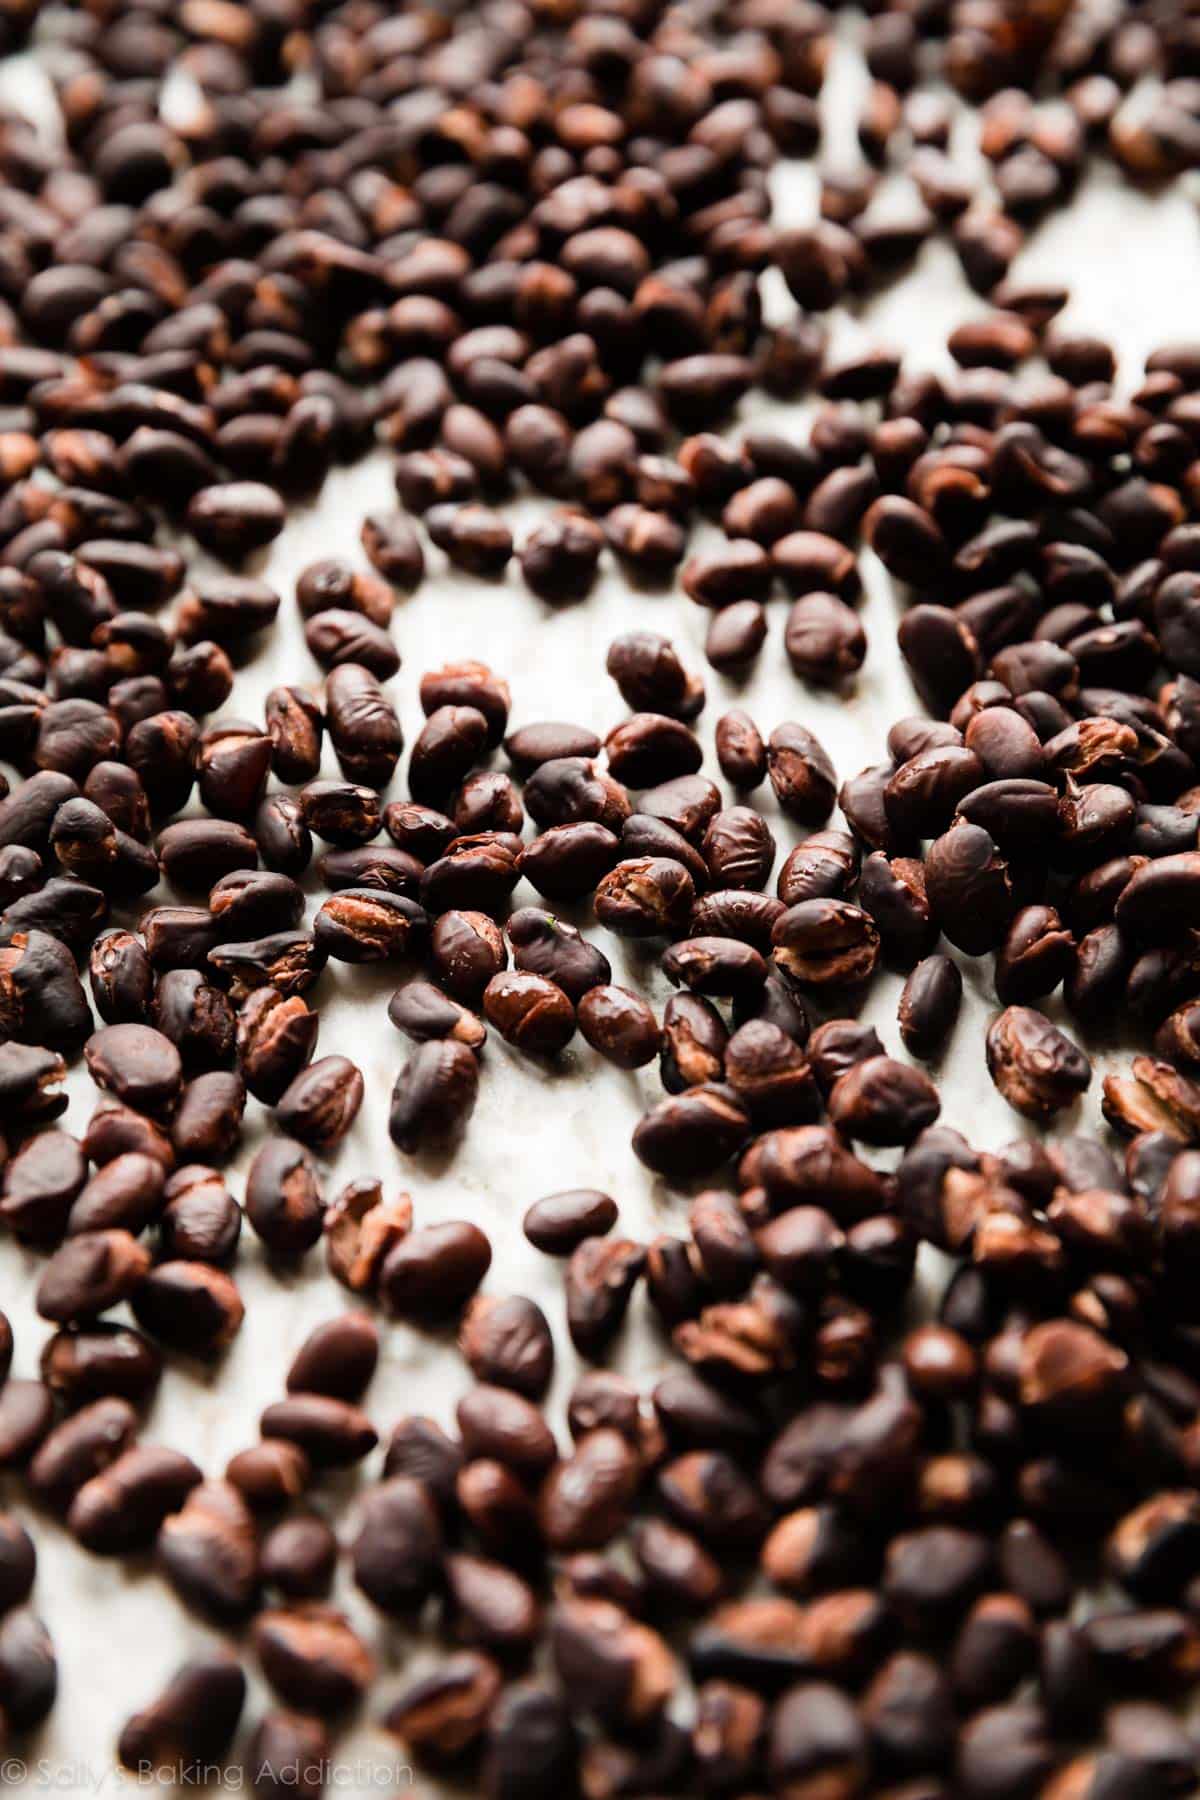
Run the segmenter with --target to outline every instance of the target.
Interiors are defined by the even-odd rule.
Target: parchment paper
[[[688,1200],[654,1180],[633,1156],[628,1139],[642,1108],[661,1093],[656,1072],[618,1073],[577,1040],[554,1067],[538,1065],[489,1036],[477,1110],[453,1159],[402,1158],[386,1136],[388,1094],[409,1046],[387,1022],[385,1005],[400,975],[330,964],[313,997],[322,1017],[317,1055],[340,1050],[362,1066],[367,1094],[359,1119],[325,1172],[327,1191],[368,1172],[412,1193],[417,1223],[467,1216],[487,1230],[495,1250],[488,1291],[529,1293],[548,1313],[560,1352],[549,1409],[565,1446],[562,1405],[579,1366],[564,1331],[560,1264],[535,1252],[519,1230],[523,1210],[540,1194],[579,1184],[604,1188],[621,1204],[620,1231],[639,1239],[683,1226]],[[512,723],[567,717],[605,732],[627,711],[603,667],[609,640],[633,626],[664,631],[708,686],[699,728],[712,776],[711,728],[729,705],[747,706],[764,731],[795,717],[819,734],[842,778],[883,757],[888,723],[918,708],[893,638],[902,601],[870,553],[862,554],[870,653],[854,688],[841,695],[808,691],[791,673],[781,647],[787,600],[771,601],[769,640],[745,686],[717,675],[702,660],[708,616],[679,592],[638,591],[610,561],[586,604],[552,609],[529,595],[514,567],[500,583],[455,574],[429,545],[429,572],[417,595],[399,604],[392,630],[405,660],[393,687],[410,743],[422,721],[416,688],[422,671],[467,656],[487,661],[512,685]],[[127,1716],[154,1696],[179,1664],[218,1635],[185,1611],[147,1561],[102,1561],[83,1552],[51,1518],[27,1510],[19,1480],[5,1476],[0,1501],[28,1520],[40,1552],[34,1603],[53,1633],[61,1672],[60,1699],[42,1731],[0,1763],[0,1782],[21,1793],[119,1793],[147,1785],[115,1767],[114,1742]],[[1119,348],[1123,381],[1134,382],[1151,347],[1195,335],[1200,266],[1194,199],[1183,183],[1156,198],[1137,193],[1102,170],[1034,236],[1013,273],[1071,284],[1074,299],[1062,323],[1105,336]],[[256,1440],[259,1412],[282,1393],[287,1364],[310,1329],[350,1303],[315,1250],[295,1272],[271,1266],[248,1227],[234,1269],[248,1312],[230,1353],[211,1371],[173,1357],[142,1436],[184,1449],[215,1477],[233,1453]],[[297,573],[318,556],[362,558],[357,535],[366,511],[395,504],[387,454],[333,473],[317,505],[299,510],[257,569],[284,596],[278,625],[242,671],[224,715],[261,721],[263,695],[281,679],[320,689],[320,672],[306,650],[293,594]],[[382,1621],[342,1575],[336,1595],[377,1649],[384,1673],[362,1716],[338,1737],[329,1793],[449,1792],[404,1767],[404,1751],[374,1724],[402,1679],[436,1657],[436,1641],[423,1641]],[[913,368],[950,369],[944,340],[955,324],[987,309],[966,287],[951,250],[931,244],[912,272],[854,318],[834,318],[834,352],[865,338],[897,345]],[[366,1404],[383,1438],[405,1412],[426,1412],[447,1426],[470,1377],[449,1333],[441,1337],[383,1321],[383,1356]],[[967,985],[962,1015],[941,1072],[945,1119],[983,1147],[999,1146],[1025,1129],[992,1089],[983,1064],[983,1032],[995,1006],[985,974],[961,958]],[[41,1260],[0,1240],[0,1302],[16,1330],[15,1374],[33,1376],[49,1329],[31,1306]],[[824,96],[832,162],[849,155],[863,68],[843,41]],[[639,1293],[611,1362],[649,1387],[671,1359]],[[572,913],[611,957],[615,979],[645,986],[658,1010],[670,991],[651,953],[624,944]],[[778,216],[789,223],[815,217],[816,173],[808,164],[778,170]],[[247,1652],[252,1691],[235,1750],[208,1792],[250,1790],[237,1755],[268,1697]],[[312,1503],[348,1525],[354,1488],[377,1477],[380,1451],[352,1476],[319,1482]],[[899,980],[880,977],[865,1010],[891,1051],[902,1054],[894,1019]],[[814,409],[752,398],[742,419],[799,433]],[[0,73],[0,96],[36,110],[45,96],[24,58]],[[268,1116],[250,1101],[243,1150],[228,1175],[236,1194]],[[95,1095],[85,1074],[72,1072],[66,1128],[82,1132]],[[1099,1050],[1091,1093],[1060,1129],[1098,1120],[1099,1082],[1114,1056]],[[776,830],[780,860],[798,836],[763,788],[755,797]],[[509,508],[518,544],[547,507],[527,500]],[[769,317],[786,317],[792,304],[775,276],[765,284]],[[403,761],[391,795],[406,795]],[[193,1770],[179,1791],[201,1791]],[[514,903],[538,900],[524,883]]]

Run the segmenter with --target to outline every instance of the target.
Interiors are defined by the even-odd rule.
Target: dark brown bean
[[[366,1497],[360,1510],[358,1530],[350,1548],[355,1581],[376,1606],[389,1613],[406,1613],[419,1606],[432,1590],[439,1572],[442,1550],[442,1531],[436,1506],[426,1484],[406,1474],[393,1475]]]
[[[86,1062],[94,1080],[126,1104],[147,1112],[160,1113],[169,1109],[178,1096],[182,1072],[180,1056],[174,1044],[160,1032],[145,1025],[130,1023],[106,1026],[92,1036],[85,1048]]]
[[[803,726],[791,723],[776,727],[767,744],[767,768],[772,787],[783,810],[800,824],[816,828],[824,824],[833,808],[837,789],[836,775],[829,757],[815,736]]]
[[[245,481],[205,487],[194,495],[187,507],[187,526],[204,547],[226,560],[237,561],[253,550],[261,547],[278,535],[284,524],[284,508],[279,496],[260,482]]]
[[[253,1510],[266,1512],[274,1510],[303,1493],[309,1479],[310,1467],[307,1457],[299,1447],[284,1439],[271,1439],[236,1454],[227,1466],[225,1480],[239,1492]]]
[[[711,666],[722,674],[734,676],[741,674],[759,655],[767,634],[767,616],[764,607],[757,600],[741,600],[724,607],[714,613],[705,636],[705,655]]]
[[[717,757],[723,774],[736,787],[749,791],[760,785],[767,772],[766,747],[753,720],[745,712],[736,711],[725,714],[717,723],[715,737]]]
[[[72,1206],[67,1226],[68,1235],[111,1228],[129,1229],[136,1236],[161,1208],[165,1172],[157,1160],[142,1153],[131,1152],[110,1161],[86,1183]]]
[[[360,1108],[365,1088],[361,1071],[345,1057],[329,1056],[311,1063],[294,1078],[276,1104],[276,1118],[286,1132],[317,1151],[327,1154],[349,1130]]]
[[[389,1251],[380,1273],[380,1294],[386,1306],[395,1316],[420,1318],[444,1316],[457,1312],[470,1298],[483,1279],[492,1260],[489,1239],[474,1225],[461,1221],[448,1221],[412,1232]]]
[[[460,1631],[504,1659],[526,1655],[535,1640],[540,1622],[540,1611],[532,1587],[502,1563],[461,1551],[446,1555],[444,1570],[447,1591]]]
[[[566,1272],[567,1322],[572,1341],[581,1354],[592,1358],[599,1355],[615,1335],[625,1315],[633,1288],[645,1265],[645,1248],[628,1240],[587,1237],[572,1251]]]
[[[539,1408],[521,1394],[495,1385],[481,1384],[469,1391],[458,1403],[455,1413],[466,1456],[495,1459],[521,1475],[537,1478],[556,1460],[557,1452],[553,1436]]]
[[[311,1160],[300,1144],[286,1138],[273,1138],[264,1145],[253,1161],[246,1181],[245,1210],[250,1223],[272,1252],[292,1256],[301,1254],[319,1240],[322,1228],[323,1200],[320,1184]]]
[[[134,1293],[132,1307],[139,1323],[149,1334],[178,1349],[200,1356],[213,1356],[223,1352],[241,1327],[245,1308],[233,1279],[221,1270],[199,1262],[177,1259],[156,1264]]]
[[[421,1042],[399,1074],[392,1092],[388,1132],[399,1149],[411,1154],[430,1143],[445,1140],[461,1132],[469,1121],[477,1096],[479,1076],[476,1058],[463,1042],[449,1039]]]
[[[961,820],[931,845],[925,863],[927,891],[934,915],[947,937],[958,947],[975,956],[1000,945],[1014,909],[1008,865],[998,854],[994,841],[982,827]]]
[[[166,1203],[159,1219],[160,1251],[168,1257],[224,1265],[231,1261],[239,1241],[241,1226],[241,1210],[216,1170],[199,1164],[184,1166],[171,1175],[163,1189]]]
[[[986,1046],[989,1072],[1002,1095],[1019,1111],[1031,1118],[1044,1119],[1071,1104],[1091,1083],[1091,1065],[1083,1053],[1039,1012],[1030,1007],[1010,1006],[989,1027]]]
[[[848,1137],[876,1143],[906,1142],[935,1121],[940,1111],[940,1101],[932,1082],[919,1071],[889,1057],[875,1056],[857,1062],[835,1081],[826,1100],[830,1120]]]
[[[343,1615],[323,1606],[311,1604],[284,1609],[268,1609],[258,1614],[253,1629],[254,1646],[267,1681],[289,1705],[324,1718],[344,1712],[362,1697],[374,1674],[373,1658]]]
[[[46,1341],[41,1357],[41,1373],[47,1388],[59,1397],[69,1410],[110,1395],[140,1406],[155,1392],[162,1370],[162,1357],[148,1339],[128,1327],[100,1322],[84,1330],[60,1331]]]
[[[249,1091],[266,1104],[275,1103],[311,1057],[317,1038],[319,1023],[317,1012],[310,1010],[299,994],[285,996],[272,986],[263,986],[248,994],[238,1013],[236,1030],[239,1066]]]
[[[542,1484],[538,1499],[538,1518],[548,1545],[559,1551],[600,1548],[619,1532],[638,1484],[638,1462],[633,1448],[620,1432],[602,1426],[583,1433],[572,1456],[555,1465]]]
[[[492,977],[483,993],[483,1006],[487,1019],[504,1038],[518,1048],[532,1054],[551,1056],[563,1049],[575,1032],[575,1014],[570,999],[556,983],[541,975],[510,970]]]
[[[797,675],[815,685],[832,686],[854,674],[864,663],[867,647],[866,633],[858,617],[846,603],[833,594],[809,593],[796,600],[788,614],[784,642],[789,663]]]
[[[620,934],[633,936],[672,935],[686,920],[695,896],[693,879],[681,864],[662,857],[641,857],[618,863],[597,886],[595,898],[596,917],[604,924]]]
[[[395,709],[371,670],[344,662],[329,672],[325,686],[326,727],[345,778],[380,788],[385,787],[394,772],[403,744],[403,735]]]
[[[957,965],[946,955],[933,955],[926,958],[915,966],[907,978],[898,1007],[898,1023],[903,1042],[911,1054],[925,1060],[931,1060],[940,1053],[956,1024],[962,996],[962,977]]]
[[[559,1194],[549,1195],[533,1204],[524,1215],[523,1228],[530,1242],[545,1254],[568,1256],[587,1238],[606,1234],[616,1222],[618,1215],[616,1203],[608,1196],[593,1190],[569,1190]]]
[[[104,1397],[81,1409],[44,1436],[29,1467],[28,1480],[37,1498],[57,1512],[65,1513],[76,1493],[89,1480],[116,1461],[131,1445],[137,1429],[137,1417],[129,1403],[116,1397]]]
[[[58,1324],[88,1321],[134,1293],[150,1266],[150,1253],[130,1232],[121,1229],[93,1230],[69,1238],[52,1257],[39,1280],[36,1295],[37,1312]]]
[[[388,1016],[392,1024],[417,1043],[453,1039],[478,1052],[486,1040],[486,1029],[480,1020],[457,1001],[429,982],[414,979],[398,989],[389,1003]]]
[[[0,1390],[0,1467],[11,1468],[24,1465],[46,1436],[54,1422],[54,1400],[51,1388],[40,1381],[9,1379]]]
[[[231,1652],[220,1648],[183,1665],[149,1705],[132,1716],[122,1729],[117,1746],[118,1762],[131,1771],[163,1768],[179,1757],[199,1766],[223,1757],[232,1742],[243,1710],[246,1691],[245,1674]]]
[[[203,1480],[201,1470],[186,1455],[160,1446],[133,1446],[82,1485],[73,1498],[67,1517],[68,1530],[94,1554],[121,1554],[150,1548],[164,1519],[182,1505],[188,1493]]]
[[[348,1401],[359,1399],[370,1381],[376,1366],[379,1346],[378,1331],[369,1316],[361,1312],[348,1312],[314,1329],[307,1337],[291,1363],[286,1380],[289,1393],[317,1393]]]
[[[299,1446],[314,1467],[337,1468],[351,1465],[366,1456],[377,1442],[377,1435],[370,1421],[359,1408],[342,1399],[321,1393],[292,1392],[287,1399],[268,1406],[262,1415],[261,1430],[264,1438],[283,1438]]]
[[[87,1161],[79,1143],[64,1131],[50,1130],[37,1133],[25,1143],[4,1169],[0,1213],[21,1241],[49,1247],[63,1236],[72,1206],[87,1179]],[[94,1161],[105,1160],[94,1155],[90,1146],[86,1154]]]
[[[481,1740],[491,1711],[501,1691],[502,1675],[497,1663],[484,1652],[466,1649],[445,1657],[432,1672],[409,1683],[389,1708],[382,1721],[386,1729],[398,1736],[417,1758],[433,1766],[452,1763]]]
[[[244,1764],[252,1773],[255,1794],[260,1796],[291,1795],[293,1800],[318,1800],[325,1786],[325,1771],[331,1759],[332,1743],[320,1720],[297,1712],[277,1708],[263,1715],[247,1743]]]
[[[604,531],[584,513],[563,510],[536,528],[525,540],[520,553],[521,573],[530,590],[544,600],[557,603],[585,598],[594,583],[605,540]]]
[[[604,983],[590,987],[578,1000],[576,1017],[579,1030],[589,1044],[608,1060],[623,1069],[630,1070],[641,1067],[653,1060],[659,1049],[659,1027],[651,1009],[641,997],[628,989]]]
[[[272,767],[279,780],[296,783],[312,780],[319,772],[324,725],[323,715],[315,700],[300,687],[278,685],[267,694],[264,704],[264,718],[271,749]]]
[[[879,955],[879,932],[867,913],[845,901],[830,899],[813,899],[798,902],[787,909],[772,929],[776,961],[789,977],[801,984],[842,986],[867,980],[874,971]]]

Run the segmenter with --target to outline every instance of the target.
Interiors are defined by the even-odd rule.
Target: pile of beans
[[[257,1793],[320,1794],[341,1727],[362,1704],[414,1761],[494,1799],[1149,1800],[1195,1790],[1200,1748],[1174,1708],[1200,1681],[1200,342],[1160,349],[1125,397],[1110,345],[1059,325],[1068,292],[1009,272],[1026,237],[1100,159],[1145,184],[1200,166],[1200,16],[1184,4],[1085,6],[1059,0],[895,0],[854,25],[810,0],[495,1],[437,11],[325,0],[3,0],[0,43],[31,48],[62,115],[59,137],[0,113],[0,757],[0,1221],[40,1263],[40,1379],[9,1377],[13,1332],[0,1314],[0,1467],[96,1556],[145,1554],[198,1616],[237,1635],[276,1698],[238,1750]],[[708,610],[706,659],[718,678],[752,671],[779,595],[796,690],[844,692],[865,661],[860,546],[896,583],[899,651],[926,713],[893,721],[874,765],[840,772],[808,725],[727,710],[716,724],[717,785],[695,731],[706,681],[650,628],[614,639],[605,667],[629,712],[603,737],[569,721],[513,721],[505,672],[460,660],[421,675],[421,722],[398,717],[393,611],[441,561],[482,583],[512,574],[547,605],[584,602],[604,566]],[[603,1191],[546,1194],[524,1216],[529,1242],[561,1263],[574,1379],[562,1443],[542,1411],[560,1345],[534,1300],[486,1288],[493,1247],[474,1219],[424,1223],[394,1183],[398,1164],[469,1131],[490,1031],[549,1070],[576,1036],[623,1071],[657,1065],[663,1089],[633,1130],[636,1156],[677,1188],[678,1231],[635,1242]],[[139,1434],[171,1354],[219,1359],[244,1320],[235,1261],[244,1221],[285,1270],[318,1250],[353,1303],[307,1339],[251,1444],[220,1473]],[[362,553],[307,566],[293,596],[322,683],[275,686],[258,722],[222,713],[285,603],[254,562],[334,468],[385,446],[399,503],[360,522]],[[1110,1136],[1038,1133],[985,1153],[942,1124],[935,1066],[957,1023],[965,966],[995,993],[986,1068],[1014,1112],[1046,1128],[1093,1085],[1087,1043],[1120,1021],[1145,1047],[1102,1085]],[[388,1020],[411,1044],[394,1083],[383,1175],[327,1193],[324,1169],[364,1102],[362,1070],[317,1048],[321,975],[328,961],[397,966]],[[834,359],[821,316],[891,282],[940,233],[986,306],[950,335],[953,375],[926,374],[881,347]],[[420,1415],[396,1421],[340,1532],[307,1499],[380,1443],[364,1405],[383,1318],[456,1333],[473,1380],[450,1430]],[[240,1655],[219,1649],[186,1665],[121,1729],[116,1754],[132,1770],[226,1758],[247,1698]],[[37,1555],[23,1523],[0,1515],[0,1727],[19,1745],[55,1701],[56,1656],[30,1601]],[[814,222],[772,223],[771,165],[820,151],[825,69],[850,28],[870,69],[857,169],[824,175]],[[383,1616],[436,1628],[441,1660],[384,1700],[368,1643],[328,1596],[340,1569]],[[660,1324],[665,1368],[648,1394],[604,1364],[639,1288]],[[586,935],[588,922],[651,945],[674,992],[659,1017]],[[735,423],[750,391],[819,402],[796,436]],[[858,1011],[883,968],[904,974],[895,1058]],[[922,1244],[952,1259],[934,1316],[920,1317],[913,1277]],[[237,1196],[227,1182],[250,1101],[273,1122]],[[67,1066],[81,1057],[99,1094],[88,1120],[63,1124]],[[503,503],[531,492],[554,504],[518,544]],[[780,849],[754,794],[768,791],[800,841]],[[790,296],[780,323],[763,315],[767,276]],[[875,196],[883,173],[908,179],[904,206]],[[964,174],[951,127],[984,153]]]

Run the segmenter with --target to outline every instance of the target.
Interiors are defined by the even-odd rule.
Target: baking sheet
[[[620,1202],[620,1231],[639,1239],[684,1226],[688,1200],[652,1178],[631,1154],[629,1135],[643,1107],[660,1093],[656,1071],[616,1072],[577,1039],[554,1067],[541,1066],[489,1037],[476,1113],[453,1158],[401,1157],[386,1135],[389,1092],[409,1047],[385,1019],[397,973],[330,965],[313,997],[322,1017],[317,1055],[343,1051],[362,1066],[367,1095],[356,1124],[324,1171],[327,1191],[368,1173],[412,1194],[417,1223],[466,1216],[487,1230],[495,1250],[487,1291],[529,1293],[547,1312],[561,1354],[548,1409],[565,1445],[562,1406],[578,1366],[564,1333],[560,1264],[537,1254],[519,1230],[524,1208],[540,1194],[580,1184],[604,1188]],[[603,666],[609,640],[634,626],[665,632],[708,686],[699,728],[710,774],[713,723],[730,705],[746,706],[764,731],[796,718],[818,733],[843,778],[883,756],[887,724],[918,706],[894,646],[900,600],[872,555],[862,554],[869,656],[854,687],[838,695],[808,691],[791,674],[781,647],[787,600],[771,601],[769,640],[746,684],[719,677],[702,660],[708,616],[679,593],[635,589],[610,562],[587,603],[553,609],[528,594],[514,568],[498,583],[452,573],[429,546],[429,572],[418,593],[398,606],[392,630],[405,660],[393,688],[410,742],[420,726],[417,684],[423,670],[469,656],[490,663],[512,686],[512,723],[567,717],[606,732],[626,711]],[[50,1518],[26,1512],[19,1480],[4,1477],[2,1501],[29,1521],[40,1552],[34,1603],[51,1628],[60,1664],[60,1698],[44,1728],[0,1765],[0,1782],[19,1793],[112,1793],[148,1785],[113,1763],[118,1730],[188,1656],[220,1638],[180,1606],[146,1560],[102,1561],[82,1552]],[[1102,170],[1036,236],[1014,269],[1023,279],[1069,281],[1076,293],[1063,324],[1104,335],[1119,348],[1125,381],[1135,380],[1149,348],[1193,335],[1200,268],[1194,199],[1183,183],[1156,198],[1136,193]],[[256,1437],[259,1412],[281,1393],[288,1363],[310,1329],[348,1304],[316,1250],[295,1270],[272,1266],[247,1228],[234,1272],[247,1305],[243,1330],[215,1370],[172,1359],[142,1435],[188,1451],[212,1477]],[[297,511],[258,569],[284,596],[278,624],[258,656],[241,670],[224,716],[261,720],[263,696],[279,680],[321,688],[292,597],[298,572],[318,556],[361,558],[357,530],[366,511],[395,504],[387,455],[333,473],[317,505]],[[436,1657],[436,1645],[383,1622],[342,1577],[336,1595],[378,1652],[382,1675],[361,1718],[337,1738],[330,1793],[448,1792],[405,1767],[403,1750],[373,1724],[407,1673]],[[947,369],[946,333],[985,306],[967,291],[951,250],[938,242],[926,248],[914,270],[856,318],[834,320],[835,350],[866,337],[900,346],[912,367]],[[448,1426],[470,1378],[449,1334],[438,1336],[382,1321],[383,1355],[366,1403],[383,1439],[405,1412],[426,1412]],[[990,1087],[981,1039],[996,1002],[966,962],[964,1010],[941,1072],[945,1120],[983,1147],[999,1146],[1025,1129]],[[15,1326],[15,1374],[34,1376],[48,1329],[31,1304],[42,1260],[0,1241],[0,1301]],[[649,1387],[670,1359],[639,1292],[611,1362]],[[835,158],[848,153],[863,70],[843,41],[824,98]],[[651,953],[588,926],[613,962],[615,980],[645,987],[658,1010],[669,991]],[[809,166],[780,168],[776,180],[780,219],[798,223],[816,215],[815,172]],[[234,1753],[207,1787],[213,1793],[250,1789],[237,1754],[268,1699],[247,1653],[252,1692]],[[312,1500],[347,1528],[354,1489],[378,1475],[379,1451],[357,1473],[318,1484]],[[891,1052],[900,1051],[894,1016],[899,980],[878,979],[865,1009]],[[813,408],[751,399],[742,420],[799,433]],[[2,71],[0,97],[39,106],[38,81],[22,58]],[[243,1150],[227,1177],[240,1198],[245,1169],[264,1135],[266,1112],[250,1101]],[[85,1075],[73,1071],[65,1127],[81,1133],[95,1096]],[[1099,1082],[1113,1055],[1101,1052],[1087,1100],[1059,1128],[1097,1122]],[[764,789],[755,798],[777,833],[780,860],[798,836]],[[518,542],[548,507],[527,500],[508,509]],[[791,302],[768,281],[768,313],[786,317]],[[390,793],[405,795],[404,763]],[[184,1791],[204,1791],[193,1770]],[[538,899],[524,884],[516,903]]]

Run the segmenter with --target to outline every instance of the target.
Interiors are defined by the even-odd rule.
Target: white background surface
[[[412,1193],[417,1224],[464,1216],[486,1228],[495,1250],[488,1291],[530,1293],[548,1313],[561,1352],[550,1405],[562,1441],[561,1407],[577,1367],[562,1324],[561,1265],[536,1253],[519,1230],[524,1208],[540,1194],[579,1184],[607,1189],[621,1204],[620,1231],[639,1239],[682,1227],[688,1201],[650,1178],[628,1146],[641,1109],[661,1092],[655,1067],[631,1077],[611,1069],[578,1039],[552,1069],[520,1057],[490,1036],[477,1108],[459,1153],[450,1160],[404,1159],[386,1136],[388,1094],[409,1046],[387,1023],[385,1007],[398,975],[330,964],[313,998],[322,1015],[318,1055],[344,1051],[363,1067],[367,1097],[357,1122],[325,1172],[328,1193],[359,1174]],[[603,666],[611,637],[634,626],[664,631],[708,687],[699,727],[712,776],[711,728],[729,705],[747,706],[765,733],[790,717],[817,731],[842,778],[883,757],[888,722],[918,708],[894,646],[898,602],[880,566],[863,554],[869,657],[853,689],[840,696],[807,691],[790,673],[781,644],[787,600],[771,602],[769,639],[746,685],[717,676],[702,660],[708,616],[679,593],[637,592],[611,564],[586,604],[553,610],[529,595],[514,568],[497,584],[450,573],[428,545],[429,574],[416,596],[400,602],[392,629],[405,661],[393,688],[410,743],[421,722],[416,686],[423,670],[466,657],[484,659],[511,683],[513,724],[567,717],[606,732],[626,711]],[[27,1768],[0,1764],[0,1779],[19,1792],[116,1792],[136,1785],[113,1766],[113,1744],[127,1715],[155,1695],[180,1662],[217,1636],[185,1612],[146,1561],[104,1562],[81,1552],[51,1519],[32,1516],[40,1562],[33,1602],[50,1627],[60,1660],[60,1698],[46,1726],[21,1752]],[[1154,199],[1134,193],[1102,170],[1034,238],[1013,273],[1069,283],[1076,292],[1063,324],[1103,334],[1119,347],[1124,382],[1136,380],[1148,349],[1193,335],[1199,263],[1194,202],[1181,185]],[[320,1248],[294,1273],[270,1267],[247,1228],[235,1270],[248,1312],[231,1351],[212,1372],[172,1359],[143,1436],[188,1451],[212,1477],[257,1435],[258,1413],[281,1394],[286,1366],[311,1327],[342,1309],[349,1298],[327,1273]],[[394,505],[388,456],[379,453],[351,471],[334,471],[317,506],[297,512],[259,570],[284,596],[278,625],[257,659],[240,672],[226,715],[261,720],[263,695],[280,679],[320,688],[320,672],[306,651],[293,596],[296,574],[314,558],[339,554],[363,563],[357,533],[367,510]],[[915,270],[855,319],[835,318],[835,347],[865,336],[900,346],[912,368],[947,368],[946,333],[985,306],[967,290],[951,250],[939,242],[926,248]],[[342,1580],[338,1594],[378,1651],[383,1674],[362,1718],[337,1739],[331,1793],[411,1792],[402,1750],[371,1723],[431,1649],[385,1623]],[[381,1321],[384,1352],[366,1403],[382,1438],[405,1412],[427,1412],[447,1426],[470,1377],[452,1341]],[[967,997],[943,1071],[944,1120],[988,1148],[1023,1130],[987,1081],[981,1039],[993,1002],[978,972],[964,966]],[[15,1374],[33,1376],[49,1329],[32,1311],[40,1260],[0,1241],[0,1301],[16,1329]],[[639,1293],[611,1360],[649,1386],[670,1359]],[[848,156],[861,66],[840,46],[825,96],[832,162]],[[614,979],[647,986],[657,1010],[669,991],[650,954],[588,926],[614,963]],[[798,223],[816,215],[816,174],[808,165],[778,171],[779,218]],[[353,1489],[378,1472],[379,1452],[355,1475],[324,1480],[313,1498],[346,1528]],[[866,1009],[890,1051],[901,1053],[895,1025],[896,978],[878,980]],[[753,397],[743,418],[799,433],[813,409]],[[244,1170],[261,1139],[265,1112],[251,1101],[243,1153],[227,1177],[240,1198]],[[85,1075],[74,1072],[65,1127],[81,1133],[95,1096]],[[755,798],[775,827],[781,858],[797,837],[764,787]],[[267,1698],[247,1655],[252,1690],[236,1752]],[[509,509],[518,543],[545,507],[527,501]],[[8,97],[32,95],[28,75],[9,66],[3,85]],[[1096,1122],[1104,1055],[1078,1118]],[[3,1502],[26,1514],[19,1480],[5,1476]],[[785,317],[791,302],[767,284],[769,314]],[[241,1773],[232,1765],[223,1786],[236,1789]],[[390,794],[405,795],[404,763]],[[522,885],[516,904],[538,898]],[[440,1791],[417,1776],[418,1793]]]

